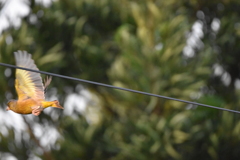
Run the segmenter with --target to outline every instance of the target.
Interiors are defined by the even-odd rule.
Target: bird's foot
[[[36,107],[31,107],[32,109],[32,114],[36,116],[41,115],[39,114],[43,111],[43,107],[39,106],[34,106]]]

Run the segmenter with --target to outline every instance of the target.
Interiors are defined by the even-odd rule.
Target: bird
[[[20,69],[16,69],[15,82],[15,87],[18,98],[17,100],[13,99],[13,100],[8,101],[6,111],[10,110],[16,113],[21,114],[32,114],[36,116],[39,116],[44,109],[49,107],[53,107],[61,109],[65,109],[58,103],[60,102],[56,100],[52,101],[45,101],[45,94],[46,90],[52,79],[52,77],[47,77],[44,82],[44,85],[40,74],[40,73],[33,72],[25,70]],[[16,66],[20,67],[27,68],[34,70],[39,70],[36,65],[33,59],[32,58],[31,54],[25,51],[16,51],[18,52],[14,52],[14,54],[16,62]]]

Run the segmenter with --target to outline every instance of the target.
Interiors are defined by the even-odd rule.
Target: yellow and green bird
[[[11,110],[17,113],[22,114],[31,114],[31,113],[36,116],[38,116],[45,108],[49,107],[53,107],[57,108],[64,109],[59,103],[57,100],[51,101],[45,101],[45,91],[46,87],[50,84],[51,80],[51,77],[46,79],[44,86],[42,80],[40,73],[39,73],[27,71],[26,70],[16,69],[16,70],[15,88],[18,96],[18,100],[10,100],[7,104],[8,108],[7,106],[6,110]],[[20,67],[27,68],[35,70],[39,70],[38,69],[35,64],[33,59],[31,58],[31,54],[30,54],[25,51],[17,51],[19,52],[14,52],[16,63],[16,65]]]

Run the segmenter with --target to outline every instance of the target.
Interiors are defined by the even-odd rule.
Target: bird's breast
[[[35,100],[30,98],[30,99],[19,101],[17,101],[17,106],[15,110],[15,112],[22,114],[31,114],[32,112],[32,107],[36,106],[40,106],[40,102],[39,102]]]

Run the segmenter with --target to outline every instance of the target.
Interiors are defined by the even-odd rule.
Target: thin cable
[[[30,71],[53,76],[62,78],[67,79],[73,80],[81,82],[88,83],[92,84],[106,87],[111,88],[127,91],[135,93],[142,94],[150,96],[172,100],[181,102],[196,105],[211,108],[226,111],[240,114],[240,111],[233,110],[224,108],[217,107],[209,105],[199,103],[195,102],[188,101],[175,98],[160,95],[144,92],[135,90],[124,88],[114,86],[105,84],[92,81],[80,79],[72,77],[61,75],[53,73],[36,70],[31,69],[27,68],[20,67],[8,64],[2,63],[0,63],[1,66],[9,67],[14,68]]]

